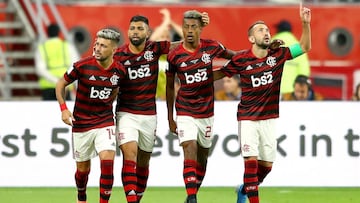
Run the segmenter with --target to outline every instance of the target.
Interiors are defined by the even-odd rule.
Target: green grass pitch
[[[260,203],[360,203],[360,187],[272,187],[260,187]],[[0,187],[0,203],[76,203],[76,193],[75,188],[70,188],[66,187],[62,188],[52,187],[47,188],[39,187],[35,188],[31,187],[20,188],[18,187]],[[181,187],[149,187],[145,193],[141,203],[183,203],[185,198],[185,190]],[[198,194],[198,203],[236,203],[236,195],[233,187],[202,187]],[[122,188],[115,186],[109,203],[126,203],[125,197]],[[98,188],[92,187],[88,189],[88,203],[98,203]]]

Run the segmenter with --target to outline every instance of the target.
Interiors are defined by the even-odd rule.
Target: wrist
[[[60,103],[60,108],[61,112],[68,109],[66,105],[66,103],[62,103],[61,105]]]

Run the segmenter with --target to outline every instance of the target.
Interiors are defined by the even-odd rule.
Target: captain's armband
[[[297,44],[294,44],[290,46],[289,45],[290,52],[293,58],[295,58],[303,54],[304,52],[301,47],[299,43],[295,43]]]

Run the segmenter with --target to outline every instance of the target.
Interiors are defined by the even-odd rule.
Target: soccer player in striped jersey
[[[116,131],[118,143],[123,155],[122,180],[124,192],[128,203],[139,203],[146,188],[149,174],[149,163],[152,151],[155,143],[157,122],[156,109],[156,90],[159,71],[158,62],[160,56],[168,53],[170,49],[181,42],[157,41],[152,41],[148,40],[150,35],[149,20],[144,16],[136,15],[131,18],[128,32],[129,42],[118,49],[115,55],[115,59],[121,62],[127,70],[127,77],[120,81],[120,90],[118,96],[116,108]],[[209,19],[207,13],[202,13],[202,21],[205,25],[209,23]]]
[[[183,177],[187,194],[186,203],[197,203],[197,193],[205,176],[209,149],[212,143],[214,104],[213,68],[212,64],[214,57],[219,57],[229,59],[236,53],[228,50],[221,44],[214,40],[200,38],[201,33],[203,26],[201,20],[201,14],[197,11],[191,10],[184,13],[182,26],[184,38],[184,42],[179,45],[171,51],[168,55],[169,68],[166,72],[167,77],[166,90],[166,98],[170,131],[177,134],[184,153],[184,160]],[[173,116],[173,109],[175,100],[174,81],[176,74],[180,81],[180,89],[177,91],[176,104],[175,103],[177,118],[175,123]]]
[[[237,203],[245,203],[247,197],[251,203],[259,203],[258,187],[271,170],[277,150],[276,131],[276,125],[279,115],[280,86],[282,73],[285,61],[301,55],[311,49],[311,31],[310,26],[311,16],[310,9],[303,7],[300,3],[300,16],[302,24],[302,35],[299,43],[288,47],[281,47],[270,51],[269,47],[271,38],[269,29],[263,21],[258,21],[251,25],[248,31],[248,39],[252,45],[251,49],[242,51],[236,55],[222,68],[214,73],[215,79],[219,79],[225,75],[229,77],[235,74],[240,74],[242,93],[241,101],[239,102],[237,115],[238,123],[239,140],[245,168],[244,173],[243,183],[238,192],[238,198]]]
[[[111,194],[114,179],[113,174],[113,166],[116,149],[115,122],[114,123],[113,103],[119,90],[119,81],[124,78],[126,73],[124,67],[112,58],[120,42],[120,34],[114,30],[108,29],[103,29],[97,32],[93,56],[82,59],[74,64],[64,75],[58,82],[56,86],[56,96],[62,112],[62,119],[64,123],[72,126],[73,155],[76,162],[77,169],[75,175],[75,180],[78,192],[77,203],[86,203],[87,199],[86,192],[88,177],[91,165],[91,159],[98,155],[100,159],[101,172],[99,185],[100,189],[100,203],[108,203]],[[77,81],[77,88],[75,104],[73,114],[68,110],[64,99],[66,86]]]

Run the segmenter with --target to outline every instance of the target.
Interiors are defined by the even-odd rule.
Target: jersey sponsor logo
[[[91,87],[90,96],[90,98],[95,99],[97,98],[102,99],[108,99],[110,97],[112,90],[113,89],[105,87],[102,89],[95,89],[95,87]]]
[[[192,64],[196,64],[197,63],[199,59],[195,59],[190,61]]]
[[[210,63],[211,61],[211,59],[210,54],[208,54],[204,52],[201,58],[202,61],[206,64]]]
[[[206,81],[208,79],[208,75],[207,74],[206,69],[199,69],[197,73],[193,74],[189,74],[185,73],[186,82],[187,84],[191,84],[195,82],[199,82]]]
[[[104,81],[109,77],[103,76],[99,76],[99,78],[103,81]]]
[[[134,69],[134,70],[129,67],[128,70],[129,79],[131,80],[135,79],[140,78],[150,77],[151,76],[150,65],[148,64],[144,65],[141,65],[140,68],[136,69]]]
[[[258,67],[262,67],[264,63],[265,62],[260,62],[255,65]]]
[[[273,76],[271,71],[267,72],[264,72],[262,76],[258,77],[256,77],[253,75],[251,75],[252,86],[254,87],[258,87],[262,85],[266,85],[272,83],[273,81]]]

